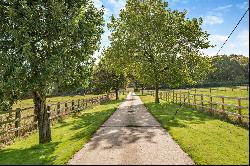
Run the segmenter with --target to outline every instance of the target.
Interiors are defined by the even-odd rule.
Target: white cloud
[[[246,30],[243,30],[239,32],[238,33],[236,36],[235,43],[236,47],[235,49],[238,53],[239,54],[245,55],[249,57],[249,29],[244,29]]]
[[[223,12],[228,11],[229,11],[229,9],[234,5],[230,4],[229,5],[223,6],[218,7],[213,10],[216,11],[225,11]]]
[[[224,46],[219,54],[228,54],[226,55],[235,54],[239,54],[250,57],[249,56],[249,31],[250,30],[246,29],[239,32],[232,36]],[[206,50],[202,50],[206,55],[215,56],[218,51],[227,38],[227,36],[223,35],[210,35],[209,38],[210,44],[215,45],[216,45],[216,47],[207,49]]]
[[[224,13],[230,11],[230,9],[234,6],[231,4],[230,4],[223,6],[219,6],[207,12],[207,13],[204,19],[204,23],[205,25],[209,25],[222,24],[224,21],[223,17]]]
[[[218,16],[213,15],[209,15],[205,17],[204,23],[210,25],[218,24],[222,24],[224,22],[223,18]]]
[[[216,43],[223,42],[227,39],[227,36],[223,35],[211,35],[210,34],[209,39],[211,42],[211,43],[215,43],[214,44]]]
[[[238,33],[238,35],[236,37],[237,42],[238,42],[241,47],[246,47],[244,48],[249,49],[249,30],[247,29],[248,30],[244,30]]]

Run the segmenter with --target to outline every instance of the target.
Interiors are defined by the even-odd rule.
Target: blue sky
[[[191,18],[195,17],[197,18],[202,17],[204,22],[202,26],[203,30],[206,30],[210,35],[209,39],[213,45],[217,45],[216,47],[207,49],[203,51],[205,55],[214,56],[233,29],[241,17],[249,6],[249,0],[168,0],[169,6],[172,10],[175,9],[182,11],[185,9],[188,11],[187,18]],[[242,21],[229,40],[220,53],[221,54],[242,54],[249,57],[249,14],[248,12]],[[93,0],[96,7],[99,8],[103,5],[105,9],[104,17],[107,24],[110,20],[110,16],[113,14],[118,18],[120,9],[124,8],[127,0]],[[100,51],[95,53],[95,57],[99,56],[102,49],[109,46],[109,42],[108,37],[111,34],[105,25],[105,32],[102,36],[101,47]]]

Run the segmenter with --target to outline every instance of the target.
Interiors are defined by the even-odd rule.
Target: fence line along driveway
[[[175,143],[171,137],[160,125],[145,108],[139,97],[131,93],[130,93],[125,101],[121,104],[117,110],[101,127],[94,135],[90,142],[85,145],[79,152],[75,154],[68,164],[78,165],[91,164],[108,164],[113,165],[122,164],[126,165],[135,164],[141,164],[187,165],[193,165],[194,163],[187,154],[183,152],[179,145]]]
[[[231,120],[245,126],[249,128],[249,98],[247,97],[237,97],[223,96],[219,96],[204,94],[192,94],[188,92],[174,91],[175,90],[169,91],[171,90],[167,91],[163,91],[159,92],[159,98],[166,101],[185,105],[195,107],[193,108],[198,109],[201,111],[207,111],[211,114],[217,114],[222,115],[229,120]],[[155,91],[153,90],[145,90],[144,94],[149,94],[153,96],[155,96]]]
[[[0,148],[7,145],[11,143],[14,138],[30,134],[31,131],[35,131],[37,128],[37,124],[38,124],[36,116],[34,113],[34,107],[29,107],[25,108],[21,108],[23,109],[17,108],[17,109],[4,112],[0,112]],[[52,124],[58,120],[60,120],[66,116],[72,114],[76,114],[83,110],[84,110],[98,104],[102,103],[107,102],[111,99],[114,98],[115,93],[111,93],[108,95],[102,95],[94,97],[69,101],[56,103],[47,105],[47,111],[49,118],[50,123]]]

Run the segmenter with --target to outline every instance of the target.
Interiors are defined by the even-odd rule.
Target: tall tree
[[[14,98],[8,97],[12,100],[17,100],[24,93],[28,91],[32,92],[35,109],[35,113],[38,119],[39,135],[39,143],[46,143],[51,141],[51,134],[46,105],[46,97],[54,85],[58,83],[58,86],[76,84],[85,80],[92,67],[93,61],[92,55],[99,46],[100,39],[103,32],[103,9],[99,10],[95,8],[91,0],[23,0],[6,0],[0,2],[0,70],[0,86],[4,89],[4,93],[7,97],[9,92],[14,92],[18,96]]]
[[[110,54],[109,59],[118,66],[126,67],[135,66],[139,66],[137,72],[146,84],[154,85],[156,93],[155,102],[159,103],[158,91],[159,91],[159,83],[165,83],[171,87],[175,87],[184,84],[193,84],[199,81],[207,74],[210,67],[209,58],[202,56],[199,50],[210,47],[208,40],[208,33],[201,30],[202,20],[194,18],[191,20],[186,18],[186,11],[182,12],[176,10],[172,11],[168,6],[167,2],[163,2],[162,0],[128,0],[125,9],[122,10],[118,18],[112,17],[111,22],[108,26],[112,33],[111,36],[111,44],[110,49],[113,54]]]
[[[116,95],[116,100],[120,99],[119,98],[119,89],[124,88],[126,83],[126,79],[124,73],[122,72],[120,72],[110,66],[106,63],[104,57],[95,68],[93,74],[93,78],[92,82],[93,82],[92,86],[93,86],[95,92],[100,93],[108,93],[112,91],[115,91]]]

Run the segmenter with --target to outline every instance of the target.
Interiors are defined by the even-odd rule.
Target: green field
[[[227,104],[234,105],[238,105],[238,100],[237,98],[248,98],[249,96],[249,91],[247,91],[247,87],[237,87],[239,88],[233,87],[232,88],[226,87],[221,87],[217,88],[212,88],[211,93],[210,92],[210,88],[198,88],[188,89],[190,90],[184,89],[180,89],[174,90],[176,94],[177,93],[185,93],[190,92],[190,94],[195,94],[212,95],[214,96],[213,98],[213,102],[215,102],[222,103],[222,99],[221,96],[230,97],[234,97],[237,99],[234,99],[224,98],[224,103]],[[234,106],[225,106],[225,110],[236,113],[238,113],[238,109]],[[241,101],[241,106],[249,107],[249,100],[243,99]],[[205,100],[204,105],[209,107],[209,105],[210,97],[206,96],[205,95],[203,100]],[[245,108],[241,110],[241,111],[243,115],[249,115],[249,109]],[[219,104],[214,104],[213,107],[215,107],[217,109],[222,109],[222,106]],[[201,100],[200,96],[197,96],[197,103],[200,104],[200,100]],[[193,96],[191,96],[191,103],[193,103]],[[164,90],[163,90],[159,92],[164,92]],[[196,93],[195,93],[195,89],[196,89]]]
[[[140,96],[145,105],[151,113],[171,135],[175,141],[179,144],[184,151],[189,154],[196,164],[203,165],[209,164],[213,165],[222,164],[230,164],[228,165],[237,164],[242,164],[249,165],[249,130],[240,127],[218,119],[205,113],[188,108],[184,108],[175,113],[179,107],[178,105],[174,104],[161,100],[161,104],[158,105],[154,104],[154,97],[150,96]]]
[[[50,97],[46,99],[47,104],[53,104],[59,102],[63,102],[75,100],[81,99],[85,99],[98,96],[99,95],[87,95],[83,96],[79,95],[74,95],[76,96],[62,96],[54,97]],[[14,109],[17,108],[23,108],[32,107],[34,106],[33,101],[33,99],[26,99],[24,100],[20,100],[15,103],[12,108]]]
[[[23,165],[28,164],[41,165],[62,164],[66,164],[69,159],[79,150],[82,148],[85,143],[87,143],[93,134],[104,122],[115,110],[123,99],[124,99],[125,95],[122,95],[120,100],[116,101],[112,101],[101,105],[95,106],[94,108],[85,110],[81,112],[82,113],[75,117],[70,117],[64,120],[63,122],[55,124],[52,129],[52,142],[42,145],[38,145],[38,133],[33,134],[25,139],[21,138],[17,139],[14,144],[4,148],[0,152],[0,164],[14,164],[16,165],[21,164]]]
[[[247,87],[245,86],[243,87],[219,87],[211,88],[211,94],[210,92],[210,88],[192,88],[190,90],[184,89],[179,89],[174,91],[179,91],[186,92],[190,91],[190,93],[195,93],[195,89],[197,94],[208,94],[220,96],[224,96],[241,97],[248,97],[249,95],[249,91],[247,91]]]

